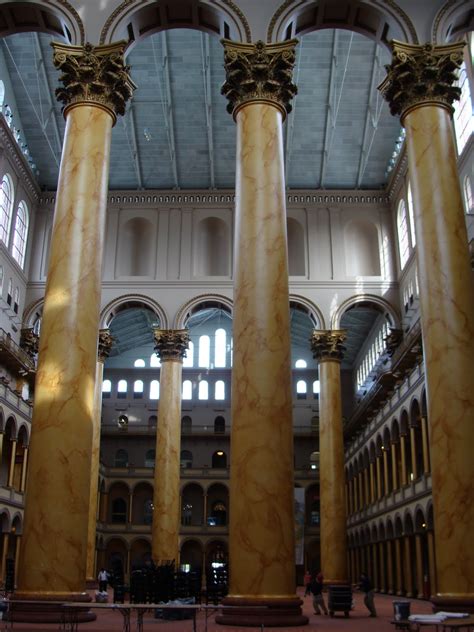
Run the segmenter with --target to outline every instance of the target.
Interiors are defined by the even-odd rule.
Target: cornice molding
[[[9,156],[15,165],[22,179],[22,183],[31,195],[35,202],[39,202],[41,193],[40,188],[34,178],[30,167],[13,136],[11,131],[2,115],[0,115],[0,145],[7,151]]]

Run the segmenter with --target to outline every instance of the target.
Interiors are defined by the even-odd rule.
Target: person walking
[[[305,591],[304,595],[305,597],[311,594],[311,574],[308,569],[307,571],[306,569],[304,576],[304,581]]]
[[[103,568],[101,568],[98,574],[99,590],[99,592],[107,592],[108,575],[107,571]]]
[[[325,604],[323,595],[322,593],[324,585],[324,579],[323,575],[320,571],[316,577],[311,583],[311,591],[313,595],[313,602],[314,614],[319,615],[321,614],[321,608],[325,615],[328,615],[328,611]]]
[[[362,572],[360,576],[359,583],[359,589],[365,593],[364,600],[364,604],[370,612],[369,617],[376,617],[377,615],[374,603],[374,593],[372,583],[366,572]]]

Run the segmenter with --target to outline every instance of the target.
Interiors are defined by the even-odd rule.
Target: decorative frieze
[[[53,63],[62,73],[59,79],[64,87],[56,88],[56,97],[64,106],[63,111],[73,104],[88,102],[98,104],[109,110],[114,117],[125,114],[126,103],[132,96],[133,92],[136,87],[129,75],[130,67],[125,65],[124,60],[125,41],[110,45],[94,46],[88,43],[83,46],[73,46],[52,42],[52,46],[54,50]]]
[[[457,78],[457,71],[460,67],[463,60],[464,41],[447,45],[437,46],[432,44],[416,45],[393,41],[391,46],[393,53],[392,63],[386,66],[387,76],[384,81],[380,84],[379,89],[389,104],[391,113],[395,115],[401,115],[402,119],[410,109],[423,104],[436,104],[451,108],[453,101],[460,98],[460,88],[452,84]]]
[[[226,79],[220,92],[228,99],[227,111],[235,116],[236,111],[243,105],[252,101],[267,101],[278,105],[284,114],[291,111],[291,100],[297,92],[297,87],[292,81],[292,73],[295,62],[295,49],[297,39],[275,44],[265,44],[262,40],[252,44],[246,44],[223,40],[224,50],[224,65],[226,73]]]
[[[189,333],[187,329],[174,330],[156,329],[154,331],[155,352],[159,357],[161,361],[172,360],[182,360],[185,356],[189,343]]]
[[[110,333],[110,329],[99,329],[98,350],[98,362],[104,363],[108,357],[112,348],[115,339]]]
[[[330,360],[342,360],[345,349],[343,344],[347,336],[345,330],[314,330],[311,339],[311,349],[313,353],[313,357],[319,361]]]

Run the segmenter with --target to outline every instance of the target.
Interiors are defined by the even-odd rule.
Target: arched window
[[[463,61],[456,84],[461,90],[460,100],[454,102],[454,113],[453,117],[457,144],[458,153],[461,154],[471,134],[474,130],[472,106],[469,79],[465,63]]]
[[[111,380],[107,379],[106,378],[103,382],[102,387],[102,394],[105,396],[110,397],[112,386]]]
[[[214,423],[214,431],[216,434],[220,434],[225,433],[225,421],[224,417],[220,416],[219,416],[215,418]]]
[[[124,449],[120,449],[116,451],[114,463],[115,467],[128,467],[128,452]]]
[[[319,380],[315,380],[313,383],[313,394],[315,395],[319,395],[320,391],[320,382]]]
[[[155,353],[153,353],[150,358],[150,367],[161,367],[161,363],[159,358],[157,354]]]
[[[208,393],[208,382],[205,380],[201,380],[199,383],[198,392],[198,396],[199,400],[207,400],[209,396]]]
[[[406,206],[404,200],[401,200],[398,207],[397,216],[398,241],[399,249],[401,270],[405,267],[409,257],[409,247],[408,230],[406,210]]]
[[[212,456],[212,468],[226,468],[227,466],[227,458],[226,453],[221,450],[217,450]]]
[[[226,367],[226,330],[220,328],[215,331],[215,352],[214,367]]]
[[[18,207],[15,221],[13,242],[12,251],[13,258],[17,261],[21,268],[23,268],[25,259],[27,235],[29,222],[28,209],[25,202],[21,201]]]
[[[158,380],[152,380],[150,384],[150,387],[149,396],[151,400],[157,400],[159,399],[160,389],[160,385]]]
[[[143,381],[141,380],[135,380],[133,388],[135,398],[139,398],[143,397],[144,385]]]
[[[307,362],[303,359],[297,359],[295,363],[295,368],[307,368]]]
[[[134,367],[137,368],[141,368],[145,367],[145,363],[144,359],[136,359],[134,362]]]
[[[187,415],[182,417],[181,422],[181,428],[182,432],[192,432],[192,418]]]
[[[211,514],[208,518],[208,526],[225,526],[227,523],[227,510],[226,505],[223,501],[218,501],[214,502],[211,508]]]
[[[466,213],[473,213],[474,211],[473,203],[473,199],[471,183],[469,176],[466,176],[464,179],[463,186],[464,198]]]
[[[180,458],[181,464],[181,468],[192,468],[193,462],[193,457],[192,452],[191,452],[187,450],[182,450],[181,453]]]
[[[225,382],[221,380],[217,380],[215,384],[215,400],[225,400]]]
[[[296,389],[298,399],[304,399],[306,398],[307,390],[307,385],[305,380],[300,380],[297,382]]]
[[[154,467],[155,463],[155,449],[150,449],[146,451],[145,458],[145,467]]]
[[[4,174],[0,188],[0,240],[8,245],[12,215],[13,199],[13,186],[11,178],[8,174]]]
[[[127,519],[127,506],[126,501],[122,498],[118,498],[113,500],[112,505],[112,514],[111,518],[113,523],[122,523],[120,524],[126,523]]]
[[[416,243],[415,225],[414,221],[414,217],[413,198],[410,184],[408,184],[407,196],[408,210],[409,221],[410,227],[410,231],[411,243],[412,247],[415,247]]]
[[[192,383],[190,380],[186,380],[183,382],[182,393],[182,399],[185,400],[191,400],[192,398]]]
[[[127,381],[123,379],[119,380],[118,384],[117,393],[119,398],[125,398],[127,394]]]
[[[194,353],[194,345],[192,341],[190,341],[184,358],[183,359],[183,367],[187,368],[191,368],[193,367]]]
[[[199,362],[198,360],[199,367],[209,367],[210,361],[210,339],[208,335],[204,335],[199,337]]]

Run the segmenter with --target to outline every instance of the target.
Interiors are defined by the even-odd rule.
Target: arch
[[[140,482],[133,488],[132,513],[132,520],[133,524],[148,525],[152,524],[153,496],[153,486],[146,482]]]
[[[23,327],[28,328],[33,327],[35,323],[38,318],[38,316],[42,314],[44,302],[44,297],[32,302],[24,309],[23,314]]]
[[[271,18],[267,32],[267,42],[276,42],[302,35],[317,29],[328,28],[340,28],[360,33],[388,47],[391,40],[395,39],[415,44],[419,42],[415,28],[409,17],[394,0],[381,5],[374,0],[360,0],[357,11],[350,10],[354,3],[349,0],[338,2],[337,10],[333,10],[335,5],[328,0],[318,0],[314,1],[306,0],[286,0],[280,5]]]
[[[223,468],[227,468],[228,464],[227,459],[227,454],[222,450],[216,450],[212,455],[212,468],[216,468],[218,469]]]
[[[130,544],[130,555],[131,571],[145,568],[150,565],[151,559],[151,543],[149,539],[140,537],[133,540]]]
[[[19,4],[13,1],[0,5],[0,23],[4,26],[0,30],[0,37],[23,32],[42,32],[51,34],[68,44],[81,45],[85,43],[85,29],[79,14],[67,0],[49,0],[47,4],[36,0],[21,2],[21,7],[15,6]],[[14,6],[15,10],[11,11]]]
[[[156,302],[152,299],[146,296],[138,294],[128,294],[116,298],[109,302],[101,311],[99,328],[104,329],[108,328],[110,323],[117,314],[125,309],[136,308],[145,308],[150,310],[156,315],[160,328],[165,329],[169,329],[168,319],[164,309]]]
[[[4,508],[1,513],[0,516],[0,524],[1,532],[4,533],[9,533],[11,530],[11,517],[9,512],[7,508]]]
[[[181,545],[180,554],[180,565],[182,566],[186,564],[190,566],[191,570],[200,574],[202,570],[203,560],[203,546],[201,541],[193,538],[189,538],[184,540]]]
[[[174,322],[174,329],[184,329],[188,320],[193,314],[201,309],[206,308],[213,307],[222,309],[232,315],[233,305],[232,300],[222,295],[214,294],[207,294],[195,297],[182,306],[176,315]]]
[[[100,43],[104,44],[125,39],[129,41],[129,47],[144,37],[166,29],[179,28],[189,28],[199,30],[223,37],[242,42],[252,42],[252,37],[249,23],[240,8],[231,0],[200,0],[196,2],[192,0],[185,0],[176,7],[176,3],[171,0],[165,0],[159,3],[158,7],[152,5],[158,4],[153,0],[144,0],[138,6],[128,0],[123,0],[121,4],[116,8],[105,23],[100,36]]]
[[[181,519],[182,525],[187,526],[201,526],[204,522],[204,489],[197,483],[193,482],[185,485],[182,490],[181,497],[182,498],[181,505],[182,510]]]
[[[353,219],[345,224],[343,231],[344,239],[344,248],[346,256],[346,276],[381,276],[380,248],[379,247],[379,234],[376,225],[371,221],[363,219]]]
[[[467,32],[474,30],[472,7],[470,0],[447,0],[437,13],[433,22],[432,31],[432,44],[444,44],[451,41],[457,41]]]
[[[312,302],[308,299],[300,295],[290,294],[289,299],[290,304],[290,308],[292,307],[307,314],[314,323],[316,329],[325,329],[324,317],[320,309]]]
[[[26,203],[23,199],[18,205],[16,215],[13,232],[13,236],[12,255],[22,269],[24,268],[25,259],[28,236],[29,222],[29,211]]]
[[[9,173],[4,173],[0,186],[0,239],[8,249],[8,245],[10,236],[15,191],[12,179]]]
[[[342,317],[346,311],[353,306],[361,304],[370,304],[375,307],[378,311],[386,314],[390,322],[390,327],[397,329],[401,329],[400,319],[396,310],[389,302],[382,298],[375,295],[367,294],[361,294],[350,297],[341,303],[332,314],[331,319],[331,329],[339,329],[340,327]]]
[[[222,276],[226,277],[230,275],[230,258],[231,252],[230,243],[230,230],[228,225],[223,219],[213,216],[209,216],[199,221],[196,228],[196,249],[195,268],[197,275],[201,277],[216,276]]]
[[[20,513],[16,513],[13,517],[11,531],[17,536],[22,535],[23,522],[23,518],[21,514]]]

